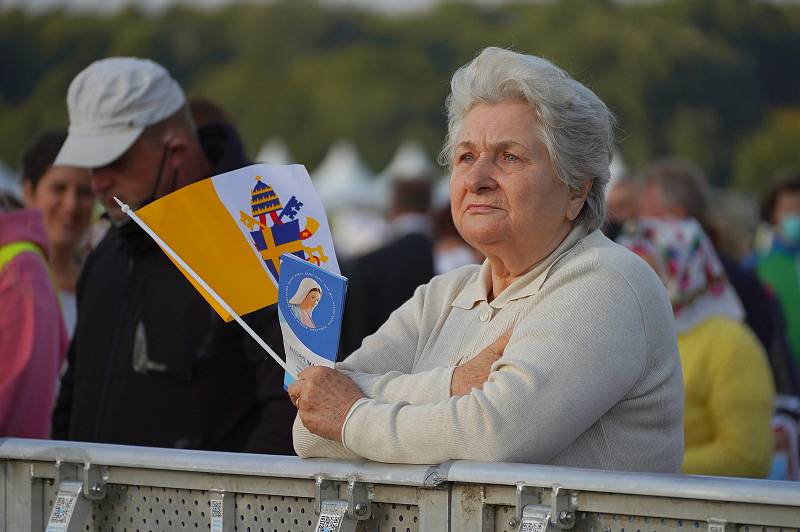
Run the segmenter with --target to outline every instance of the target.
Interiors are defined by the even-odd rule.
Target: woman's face
[[[50,168],[40,179],[34,190],[29,182],[25,183],[25,198],[27,207],[38,209],[42,212],[49,243],[55,247],[71,246],[77,248],[88,229],[94,199],[90,186],[90,175],[86,169],[59,166]]]
[[[319,301],[321,296],[320,292],[316,289],[312,289],[305,297],[301,303],[301,308],[306,309],[311,309],[315,308]]]
[[[581,209],[585,195],[576,198],[556,175],[546,147],[536,135],[539,127],[534,111],[527,102],[514,100],[496,104],[479,104],[472,108],[464,118],[462,128],[456,142],[450,186],[453,220],[466,241],[485,254],[502,254],[505,249],[522,250],[534,260],[541,260],[564,238]]]
[[[796,244],[800,244],[800,229],[798,219],[800,219],[800,192],[786,191],[779,193],[773,212],[773,222],[787,243]]]

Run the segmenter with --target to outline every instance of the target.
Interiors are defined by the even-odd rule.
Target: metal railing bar
[[[756,479],[628,472],[584,469],[526,464],[492,463],[473,461],[455,461],[448,471],[447,480],[451,482],[484,484],[513,485],[519,482],[533,486],[549,487],[556,484],[571,490],[602,492],[688,499],[727,501],[800,507],[800,482],[776,481]]]
[[[100,465],[238,475],[251,475],[284,478],[313,479],[320,475],[330,479],[344,480],[353,475],[366,482],[415,486],[423,487],[430,474],[430,466],[402,466],[365,461],[354,461],[319,459],[301,459],[297,457],[142,447],[91,443],[7,438],[0,440],[0,459],[54,462],[58,459],[67,462],[84,463],[88,462]]]

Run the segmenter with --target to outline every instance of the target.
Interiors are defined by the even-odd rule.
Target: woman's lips
[[[487,204],[480,204],[476,203],[474,204],[469,204],[466,209],[466,212],[476,214],[487,213],[493,211],[497,209],[495,206]]]

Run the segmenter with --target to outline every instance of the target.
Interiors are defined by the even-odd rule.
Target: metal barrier
[[[435,531],[504,531],[547,532],[552,529],[600,532],[708,531],[713,532],[800,532],[800,483],[712,477],[626,473],[530,465],[455,461],[429,467],[270,456],[19,439],[0,440],[0,532],[60,532],[89,531],[139,532],[184,530],[222,532],[261,532],[367,530],[390,532]]]

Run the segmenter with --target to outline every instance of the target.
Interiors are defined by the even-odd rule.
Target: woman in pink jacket
[[[47,239],[39,211],[9,209],[13,201],[0,198],[0,437],[48,438],[50,433],[50,420],[59,373],[63,364],[68,341],[59,303],[47,265]]]

